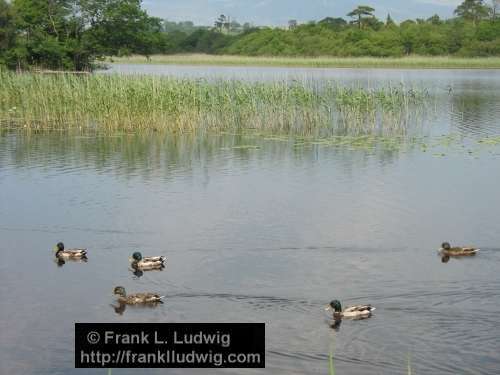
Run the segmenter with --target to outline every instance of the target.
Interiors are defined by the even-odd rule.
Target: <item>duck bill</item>
[[[325,306],[324,310],[327,311],[331,311],[332,309],[333,308],[329,305]]]

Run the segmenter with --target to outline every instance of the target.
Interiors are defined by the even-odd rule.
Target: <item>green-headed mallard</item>
[[[144,270],[148,270],[161,269],[164,267],[165,257],[163,256],[155,256],[143,257],[140,252],[134,252],[130,260],[134,269]]]
[[[448,242],[444,242],[441,246],[440,250],[439,250],[442,255],[447,256],[474,256],[480,249],[473,247],[451,247],[449,243]]]
[[[339,319],[343,317],[350,318],[368,318],[375,309],[376,308],[369,305],[359,305],[347,307],[346,309],[342,310],[342,304],[337,300],[333,300],[327,305],[326,310],[333,310],[333,319]]]
[[[57,258],[70,259],[81,259],[86,258],[87,250],[88,249],[65,249],[64,243],[60,242],[53,248],[54,253]]]
[[[119,296],[117,299],[120,304],[138,305],[136,304],[149,304],[162,303],[161,299],[165,297],[154,293],[144,292],[146,293],[136,293],[128,295],[126,293],[125,288],[121,286],[114,287],[114,294]]]

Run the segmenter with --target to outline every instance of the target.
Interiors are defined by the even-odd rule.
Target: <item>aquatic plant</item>
[[[335,375],[335,371],[333,359],[333,356],[332,349],[329,354],[329,375]]]
[[[343,87],[331,82],[314,83],[293,81],[265,82],[248,82],[233,80],[178,79],[152,76],[94,75],[79,76],[68,74],[47,75],[0,72],[0,122],[4,125],[20,126],[28,128],[65,129],[85,127],[106,130],[168,130],[181,132],[255,129],[277,133],[314,134],[392,134],[396,132],[405,132],[409,123],[425,111],[425,105],[429,96],[426,91],[400,86],[372,89]]]
[[[493,146],[500,145],[500,136],[492,136],[490,137],[486,137],[479,140],[478,139],[478,143],[485,145]]]

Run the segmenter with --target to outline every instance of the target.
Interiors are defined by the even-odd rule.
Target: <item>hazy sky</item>
[[[443,17],[451,17],[456,6],[463,0],[306,0],[172,0],[144,0],[143,5],[148,11],[150,15],[176,21],[187,20],[193,21],[197,24],[211,25],[219,14],[229,15],[240,23],[250,22],[256,25],[285,25],[289,19],[296,19],[300,21],[317,20],[330,16],[347,18],[346,14],[358,5],[369,5],[376,9],[376,13],[379,18],[385,18],[388,12],[395,19],[399,21],[410,18],[427,18],[436,13]]]

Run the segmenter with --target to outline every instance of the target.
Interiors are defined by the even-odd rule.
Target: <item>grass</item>
[[[403,68],[412,69],[435,68],[460,69],[500,69],[500,57],[486,57],[470,58],[450,56],[412,56],[397,58],[355,57],[278,57],[252,56],[222,55],[190,54],[178,54],[176,55],[153,55],[149,59],[144,56],[136,55],[128,57],[113,57],[110,61],[118,63],[153,64],[207,65],[236,66],[265,66],[288,67],[336,68]]]
[[[334,358],[333,353],[333,349],[330,349],[329,356],[329,375],[335,375]],[[408,352],[407,365],[407,373],[408,375],[412,375],[411,358],[409,353]]]
[[[332,82],[313,83],[309,82],[269,82],[265,83],[234,81],[213,81],[152,76],[93,75],[77,76],[69,74],[47,75],[9,73],[0,71],[0,124],[38,129],[67,129],[83,127],[100,130],[167,130],[181,132],[238,130],[255,129],[273,133],[314,134],[370,134],[383,135],[396,133],[404,133],[408,124],[425,106],[428,96],[426,92],[400,86],[376,89],[350,88],[338,86]]]

